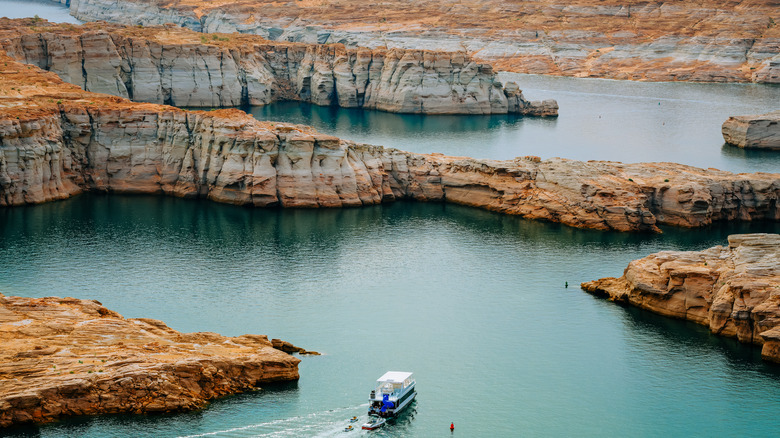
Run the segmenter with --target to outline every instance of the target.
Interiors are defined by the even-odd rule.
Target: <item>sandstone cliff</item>
[[[298,359],[274,348],[265,336],[247,335],[231,338],[212,333],[180,333],[166,326],[163,322],[150,319],[126,319],[95,301],[53,297],[43,298],[7,297],[0,295],[0,428],[25,423],[50,421],[65,416],[113,413],[146,413],[180,411],[202,408],[208,401],[223,395],[254,389],[261,383],[298,380]]]
[[[769,361],[780,362],[780,235],[774,234],[729,235],[727,247],[717,246],[703,251],[693,252],[664,251],[631,262],[621,278],[606,278],[581,284],[586,291],[668,316],[692,321],[707,326],[713,333],[736,338],[742,342],[763,345],[762,356]]]
[[[374,3],[355,0],[259,0],[172,0],[168,1],[146,0],[118,2],[111,0],[70,0],[71,14],[83,20],[101,20],[144,25],[173,23],[202,32],[238,32],[256,34],[273,40],[327,43],[337,42],[352,46],[444,50],[465,50],[503,70],[530,73],[645,80],[726,81],[780,82],[780,29],[777,0],[723,0],[628,2],[616,0],[544,0],[529,2],[505,0],[388,0]]]
[[[780,174],[737,174],[670,163],[583,162],[558,158],[542,161],[535,157],[501,161],[419,154],[348,142],[315,132],[307,127],[258,121],[240,110],[186,111],[168,106],[135,103],[121,98],[86,92],[73,85],[64,84],[55,74],[0,57],[6,68],[0,74],[0,178],[0,207],[59,200],[87,190],[120,193],[152,193],[204,198],[241,205],[297,207],[341,207],[369,205],[401,199],[456,203],[584,228],[626,231],[659,231],[657,224],[696,227],[722,220],[780,220]]]
[[[489,65],[478,63],[462,52],[450,53],[398,49],[388,50],[348,49],[341,45],[271,43],[257,36],[237,35],[205,35],[175,27],[147,28],[142,29],[101,23],[81,26],[51,24],[46,22],[26,20],[0,20],[0,44],[6,53],[18,60],[56,73],[64,80],[90,91],[109,94],[144,102],[161,103],[185,107],[227,107],[245,105],[262,105],[278,100],[298,100],[326,106],[330,105],[407,113],[444,114],[498,114],[515,113],[538,116],[557,116],[556,101],[528,102],[516,84],[510,83],[504,88]]]
[[[722,132],[725,142],[731,145],[743,148],[757,149],[780,150],[780,110],[761,115],[741,116],[730,117],[722,126]]]

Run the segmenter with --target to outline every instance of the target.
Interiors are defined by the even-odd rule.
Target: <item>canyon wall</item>
[[[260,35],[271,40],[317,43],[340,43],[353,47],[419,49],[443,51],[465,51],[499,69],[527,73],[638,80],[740,82],[780,83],[780,19],[776,0],[763,0],[674,2],[664,1],[629,3],[616,0],[594,0],[514,2],[507,0],[423,0],[412,2],[397,0],[369,3],[352,0],[302,0],[288,1],[224,0],[217,2],[190,0],[116,2],[112,0],[70,0],[70,13],[81,20],[103,20],[127,24],[158,25],[170,22],[200,32],[237,32]]]
[[[624,231],[659,231],[657,224],[696,227],[724,220],[780,220],[780,174],[737,174],[670,163],[583,162],[558,158],[542,161],[535,157],[498,161],[413,153],[344,141],[302,126],[258,121],[240,110],[188,111],[169,106],[132,102],[122,98],[86,92],[76,86],[62,82],[55,74],[0,56],[5,66],[0,73],[0,129],[0,206],[13,206],[62,199],[84,191],[127,193],[154,193],[185,197],[200,197],[239,205],[297,207],[345,207],[377,204],[402,199],[456,203],[529,218],[558,222],[575,227]]]
[[[702,251],[664,251],[630,262],[621,278],[606,278],[581,284],[588,292],[664,315],[691,321],[707,326],[712,333],[735,338],[742,342],[762,345],[762,356],[769,361],[780,362],[780,235],[774,234],[729,235],[727,247],[718,246]]]
[[[722,126],[722,134],[726,143],[738,147],[752,149],[780,150],[780,111],[776,111],[761,115],[738,116],[730,117]]]
[[[388,50],[348,49],[341,45],[270,43],[257,36],[223,35],[206,35],[171,27],[144,29],[104,24],[58,25],[28,20],[0,20],[0,44],[7,54],[18,60],[56,73],[64,80],[90,91],[129,98],[136,101],[168,104],[183,107],[228,107],[246,105],[262,105],[278,100],[299,100],[319,105],[371,109],[404,113],[447,114],[498,114],[515,113],[537,116],[557,116],[556,101],[528,102],[516,84],[510,83],[504,88],[489,65],[477,63],[462,52],[450,53],[397,49]]]
[[[226,337],[213,333],[179,333],[160,321],[143,318],[126,319],[95,301],[56,297],[38,298],[13,297],[0,295],[0,388],[0,428],[32,422],[42,423],[66,416],[127,413],[142,414],[200,409],[210,400],[227,394],[256,389],[262,383],[299,380],[298,359],[274,348],[265,336],[253,335]]]

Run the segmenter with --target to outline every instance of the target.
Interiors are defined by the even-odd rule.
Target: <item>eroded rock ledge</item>
[[[659,231],[657,224],[696,227],[722,220],[780,220],[780,174],[737,174],[670,163],[583,162],[558,158],[542,161],[535,156],[502,161],[414,153],[349,142],[315,132],[307,127],[258,121],[240,110],[186,111],[163,105],[135,103],[125,99],[86,92],[73,85],[65,84],[54,74],[0,56],[0,75],[0,158],[0,207],[60,200],[85,191],[162,194],[184,197],[199,197],[239,205],[297,207],[342,207],[370,205],[401,199],[449,202],[585,228],[625,231]]]
[[[227,337],[212,333],[180,333],[168,327],[161,321],[142,318],[126,319],[95,301],[70,298],[27,298],[0,295],[0,428],[32,422],[48,422],[64,416],[116,413],[145,413],[183,411],[202,408],[209,400],[232,393],[255,389],[262,383],[298,380],[298,359],[274,348],[265,336],[253,335]]]
[[[273,40],[316,42],[336,42],[365,47],[425,48],[435,50],[466,50],[500,69],[526,73],[642,80],[725,81],[780,82],[780,30],[776,0],[721,1],[717,0],[628,2],[620,0],[549,0],[527,1],[489,0],[388,0],[377,2],[354,0],[213,0],[139,0],[118,2],[114,0],[56,0],[70,5],[71,14],[83,20],[102,20],[142,25],[174,23],[202,32],[237,32],[257,34]]]
[[[728,144],[742,148],[755,149],[776,150],[780,151],[780,111],[775,111],[766,114],[760,115],[737,116],[731,117],[722,125],[722,132],[724,139]]]
[[[621,278],[606,278],[581,284],[586,291],[664,315],[691,321],[707,326],[715,334],[736,338],[741,342],[762,345],[762,358],[780,363],[780,234],[745,234],[728,236],[728,247],[718,246],[702,251],[679,252],[675,251],[664,251],[630,262]]]
[[[505,88],[498,80],[490,65],[478,63],[462,52],[452,53],[397,49],[348,49],[339,44],[328,45],[270,42],[258,36],[237,34],[207,35],[175,27],[140,28],[98,23],[77,26],[29,20],[0,20],[0,47],[17,60],[57,73],[63,80],[93,92],[105,93],[138,101],[189,107],[232,107],[244,105],[262,105],[281,100],[297,100],[319,105],[371,109],[403,113],[446,114],[499,114],[514,113],[541,117],[557,116],[558,106],[554,100],[527,102],[518,86],[511,81]]]

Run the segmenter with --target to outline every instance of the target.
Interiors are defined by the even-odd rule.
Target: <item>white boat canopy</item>
[[[385,383],[389,383],[402,384],[408,379],[412,377],[413,373],[407,372],[389,371],[377,380],[377,384]]]

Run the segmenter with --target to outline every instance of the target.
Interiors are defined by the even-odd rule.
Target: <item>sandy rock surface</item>
[[[298,359],[274,348],[266,336],[252,335],[227,337],[212,333],[181,333],[168,327],[161,321],[142,318],[126,319],[95,301],[70,298],[27,298],[0,295],[0,428],[24,423],[51,421],[64,416],[116,413],[145,413],[182,411],[202,408],[208,401],[220,396],[255,389],[262,383],[298,380]]]
[[[535,1],[487,0],[390,0],[379,2],[351,0],[208,0],[145,0],[118,2],[111,0],[70,0],[71,15],[84,20],[100,20],[143,25],[173,23],[202,32],[236,32],[256,34],[272,40],[317,43],[341,43],[351,46],[459,51],[464,50],[499,69],[525,73],[640,80],[727,81],[780,83],[780,31],[777,2],[773,0],[725,0],[629,2],[615,0]]]
[[[736,338],[742,342],[762,345],[762,356],[769,361],[780,362],[780,276],[780,234],[760,234],[729,235],[728,246],[718,246],[701,251],[664,251],[631,262],[621,278],[605,278],[581,284],[584,290],[592,293],[668,316],[692,321],[707,326],[713,333]]]

